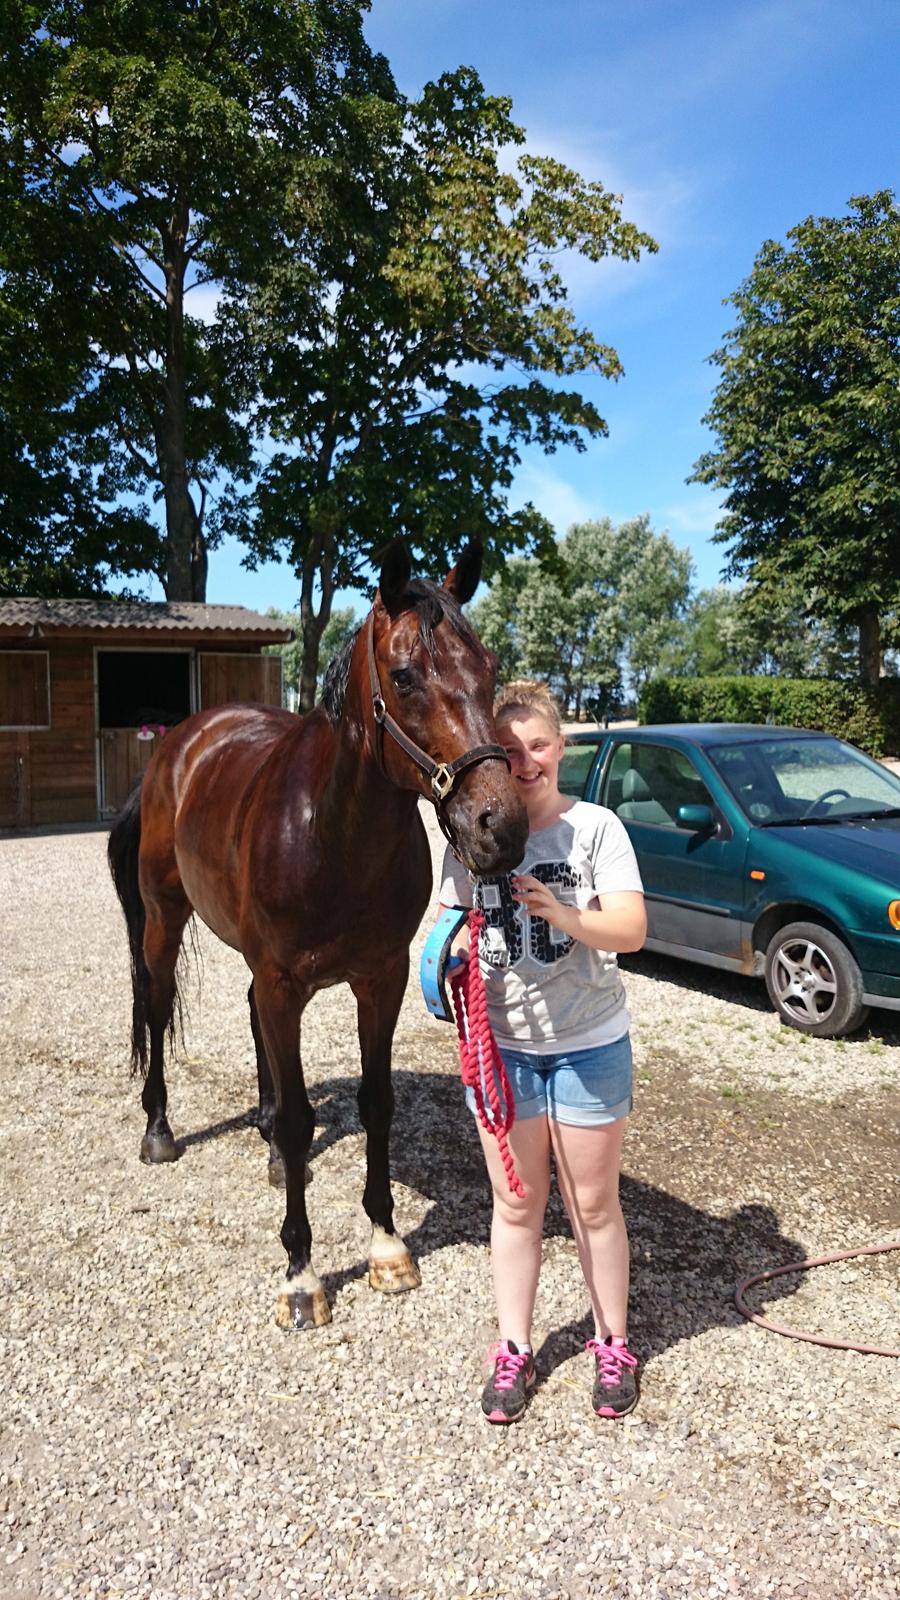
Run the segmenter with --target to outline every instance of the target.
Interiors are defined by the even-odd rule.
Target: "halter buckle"
[[[431,775],[431,783],[434,796],[437,801],[444,801],[452,791],[455,781],[455,775],[446,763],[439,763]]]
[[[373,697],[373,713],[376,723],[383,724],[386,714],[386,706],[384,701],[380,694],[376,693]]]

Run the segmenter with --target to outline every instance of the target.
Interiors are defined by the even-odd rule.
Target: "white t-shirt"
[[[543,1053],[591,1047],[621,1038],[628,1030],[630,1019],[615,954],[591,948],[560,931],[513,899],[509,874],[473,878],[447,847],[444,860],[440,898],[443,905],[475,906],[486,916],[478,947],[491,1023],[497,1042],[510,1048]],[[634,851],[622,822],[608,809],[577,799],[557,821],[529,835],[525,854],[515,875],[529,874],[549,885],[559,901],[585,909],[598,907],[600,895],[643,890]]]

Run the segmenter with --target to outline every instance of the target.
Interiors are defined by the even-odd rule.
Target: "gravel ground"
[[[392,1299],[368,1291],[353,1010],[349,990],[319,996],[304,1020],[305,1061],[318,1120],[311,1205],[316,1262],[333,1305],[334,1323],[311,1334],[282,1334],[272,1320],[285,1260],[278,1240],[282,1198],[265,1183],[265,1150],[251,1121],[254,1075],[242,961],[204,935],[202,1000],[193,995],[185,1049],[170,1074],[172,1124],[185,1149],[176,1165],[148,1170],[136,1159],[144,1120],[125,1068],[129,1003],[124,931],[104,863],[105,834],[93,831],[0,840],[0,1021],[4,1406],[0,1415],[0,1597],[311,1597],[416,1600],[763,1595],[895,1600],[900,1574],[900,1363],[784,1341],[741,1320],[730,1301],[736,1279],[768,1264],[900,1235],[897,1047],[900,1021],[882,1013],[857,1040],[810,1043],[777,1024],[761,985],[644,956],[627,959],[639,1082],[622,1183],[634,1253],[633,1343],[646,1362],[641,1409],[619,1427],[591,1413],[587,1299],[559,1202],[551,1201],[536,1330],[539,1384],[524,1420],[509,1431],[485,1426],[478,1410],[481,1353],[493,1333],[487,1234],[490,1207],[474,1131],[462,1106],[451,1030],[430,1020],[412,984],[395,1041],[397,1219],[423,1269],[419,1291]],[[773,1284],[772,1314],[811,1330],[850,1331],[869,1342],[900,1343],[900,1256],[888,1255]]]

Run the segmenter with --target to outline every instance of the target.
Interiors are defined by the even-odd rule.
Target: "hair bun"
[[[506,721],[515,713],[535,714],[544,718],[557,733],[561,732],[561,719],[558,706],[545,684],[535,680],[522,679],[513,681],[503,686],[497,694],[494,704],[494,718],[499,721],[502,713]]]

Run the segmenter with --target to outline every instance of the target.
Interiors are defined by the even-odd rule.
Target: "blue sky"
[[[531,150],[558,157],[623,196],[622,212],[659,240],[659,254],[635,264],[575,262],[569,281],[575,311],[621,356],[626,375],[616,384],[588,376],[581,383],[609,423],[609,438],[593,442],[586,453],[528,454],[523,460],[513,500],[533,500],[561,534],[572,521],[608,515],[617,521],[644,511],[693,555],[698,587],[718,582],[725,554],[711,543],[718,503],[710,490],[684,482],[709,439],[702,422],[716,377],[707,359],[731,324],[731,309],[720,302],[744,279],[764,238],[780,238],[805,215],[840,215],[850,195],[898,188],[898,61],[900,57],[900,0],[565,0],[374,0],[365,31],[371,43],[387,55],[401,90],[413,96],[427,80],[462,63],[477,68],[490,91],[510,95]],[[296,580],[284,565],[245,572],[236,546],[210,556],[209,600],[291,609],[296,603]]]

